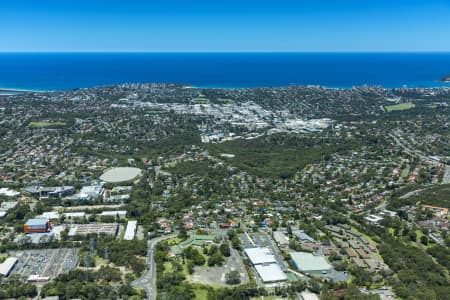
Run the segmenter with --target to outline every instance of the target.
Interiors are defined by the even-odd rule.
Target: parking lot
[[[251,248],[254,247],[254,246],[246,234],[238,234],[238,236],[241,242],[241,245],[243,249],[247,248]]]
[[[11,274],[19,274],[24,276],[37,275],[44,277],[56,277],[58,274],[67,273],[78,265],[78,259],[79,248],[62,248],[60,249],[30,250],[11,252],[10,255],[19,259]]]

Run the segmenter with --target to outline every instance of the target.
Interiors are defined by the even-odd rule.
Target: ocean
[[[190,86],[219,88],[268,87],[296,85],[318,85],[335,88],[346,88],[359,85],[374,85],[386,87],[435,87],[450,86],[450,83],[438,83],[439,79],[450,74],[450,53],[0,53],[0,89],[51,90],[63,90],[136,82],[159,82],[182,83]]]

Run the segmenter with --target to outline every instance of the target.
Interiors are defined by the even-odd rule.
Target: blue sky
[[[142,52],[180,52],[215,51],[219,52],[238,51],[302,51],[306,52],[325,51],[329,52],[354,51],[450,51],[450,0],[444,0],[357,0],[280,0],[276,1],[258,0],[199,1],[121,0],[16,0],[0,2],[0,52],[57,52],[100,51],[123,52],[133,51]]]

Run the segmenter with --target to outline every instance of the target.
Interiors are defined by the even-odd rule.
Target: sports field
[[[193,103],[198,104],[210,104],[210,100],[206,98],[194,98],[192,99]]]
[[[407,110],[415,107],[415,104],[411,102],[404,102],[406,103],[402,103],[394,105],[390,105],[385,107],[387,111],[387,112],[403,110]]]
[[[31,122],[27,125],[31,128],[38,128],[55,127],[59,127],[64,126],[67,124],[63,122],[56,122],[44,121],[40,121],[38,122]]]

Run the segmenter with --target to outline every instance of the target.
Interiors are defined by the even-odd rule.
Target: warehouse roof
[[[11,271],[15,265],[17,263],[18,259],[14,257],[8,257],[4,262],[0,264],[0,275],[4,276],[8,276]]]
[[[278,264],[274,263],[269,263],[271,264],[260,264],[255,266],[256,271],[257,271],[263,282],[276,282],[288,280],[286,275],[281,269]]]
[[[5,201],[0,204],[1,209],[8,210],[13,209],[18,206],[18,202],[16,201]]]
[[[324,256],[318,256],[311,253],[303,252],[291,252],[290,255],[295,264],[300,271],[308,272],[311,271],[327,271],[332,269],[331,265],[327,262]]]
[[[275,240],[278,244],[282,245],[286,244],[289,244],[289,240],[284,233],[283,233],[279,231],[274,231],[273,234]]]
[[[26,223],[27,226],[46,226],[46,225],[49,220],[45,218],[34,218],[32,219],[28,219],[28,221]]]
[[[265,247],[264,248],[258,247],[254,248],[250,248],[244,249],[245,252],[249,258],[251,262],[255,265],[260,264],[275,263],[276,261],[275,257],[269,249]]]
[[[0,194],[8,197],[15,197],[20,195],[20,193],[16,191],[12,190],[8,188],[0,188]]]
[[[129,220],[131,221],[128,221],[126,229],[124,236],[124,240],[133,240],[134,238],[137,226],[137,221],[133,220]]]
[[[306,240],[312,242],[314,242],[314,239],[307,234],[302,230],[296,230],[292,232],[298,239],[302,241]]]
[[[110,216],[114,217],[119,216],[121,218],[125,218],[127,211],[123,210],[119,210],[117,211],[104,211],[99,214],[101,216]]]
[[[85,212],[65,212],[67,213],[63,213],[64,217],[69,218],[83,218],[87,215],[86,214]]]
[[[45,212],[40,215],[40,218],[53,219],[58,219],[60,216],[58,212],[54,211],[48,211],[50,212]]]
[[[96,223],[92,224],[78,224],[71,228],[69,231],[68,235],[71,236],[81,235],[96,234],[100,234],[102,233],[115,236],[117,234],[118,224],[119,223]]]

